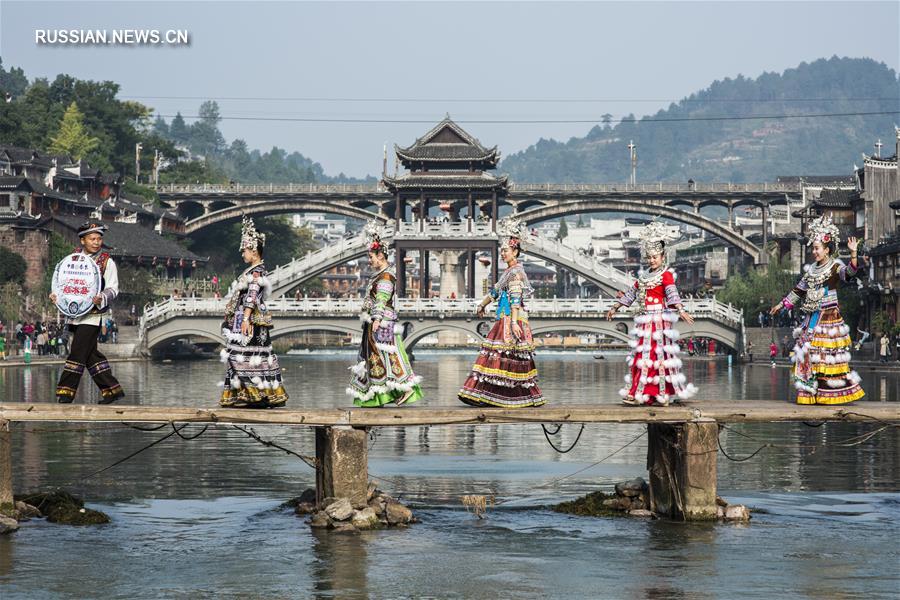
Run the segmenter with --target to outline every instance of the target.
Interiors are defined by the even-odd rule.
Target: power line
[[[616,124],[628,122],[637,124],[654,123],[703,122],[761,120],[771,120],[875,116],[898,115],[900,110],[895,111],[881,111],[826,113],[789,115],[781,114],[750,116],[677,117],[671,118],[613,119],[607,122]],[[383,119],[312,117],[275,117],[253,116],[225,116],[219,115],[218,120],[243,121],[318,123],[370,124],[434,124],[434,119]],[[595,119],[508,119],[504,120],[486,119],[460,119],[455,121],[462,124],[595,124],[604,122],[602,118]],[[180,116],[184,119],[200,119],[205,118],[198,115]],[[155,117],[173,118],[178,115],[156,114]]]
[[[345,97],[306,97],[216,96],[136,95],[118,95],[124,99],[165,100],[192,100],[251,101],[326,102],[361,103],[489,103],[536,104],[621,103],[754,103],[807,102],[900,102],[900,98],[785,98],[751,99],[729,98],[684,98],[680,99],[662,98],[388,98],[366,97],[359,98]]]

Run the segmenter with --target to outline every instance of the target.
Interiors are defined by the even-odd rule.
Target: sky
[[[498,145],[504,155],[525,149],[542,138],[562,140],[585,135],[602,115],[651,114],[721,78],[777,72],[824,57],[869,57],[900,71],[900,2],[735,2],[255,2],[25,1],[0,0],[0,54],[5,68],[22,67],[30,79],[66,73],[82,79],[111,80],[121,84],[120,97],[140,101],[162,115],[195,115],[202,100],[217,99],[224,119],[220,127],[227,141],[242,137],[251,148],[296,150],[320,163],[328,174],[380,175],[384,144],[408,146],[448,113],[487,146]],[[131,44],[83,45],[36,43],[36,30],[152,29],[188,31],[190,44]],[[309,122],[296,119],[419,121],[414,123]],[[539,123],[495,123],[519,120]]]

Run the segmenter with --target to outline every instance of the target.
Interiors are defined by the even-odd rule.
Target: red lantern
[[[483,255],[478,258],[478,259],[481,264],[486,267],[490,265],[491,264],[491,260],[488,256],[484,255]]]
[[[172,261],[171,257],[170,257],[166,259],[165,267],[171,267],[172,263]]]
[[[185,266],[185,262],[183,258],[182,258],[180,259],[179,260],[179,267],[182,268]]]
[[[451,209],[451,203],[448,201],[442,201],[439,206],[440,210],[444,211],[445,212],[449,212]]]

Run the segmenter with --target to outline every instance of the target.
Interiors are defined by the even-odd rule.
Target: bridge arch
[[[193,328],[179,328],[179,329],[167,332],[155,339],[149,349],[153,349],[170,342],[184,338],[201,338],[208,342],[223,344],[224,341],[220,333],[214,333],[205,329]]]
[[[258,215],[267,216],[279,214],[289,214],[307,212],[329,213],[362,220],[374,219],[386,223],[387,218],[375,212],[336,202],[305,200],[274,200],[255,202],[214,211],[204,215],[188,220],[185,224],[185,233],[189,235],[214,224],[239,220],[245,215]],[[183,205],[191,201],[179,202],[179,208]]]
[[[456,323],[444,322],[424,327],[420,330],[415,327],[416,323],[413,321],[409,321],[413,326],[412,332],[408,337],[404,338],[404,343],[407,351],[411,351],[414,346],[422,339],[430,335],[443,331],[452,330],[464,333],[479,340],[483,337],[478,333],[476,329],[478,322],[472,321],[464,325]]]
[[[760,249],[751,242],[729,228],[705,216],[661,204],[653,203],[626,202],[619,200],[599,199],[566,202],[522,211],[515,216],[529,226],[546,220],[584,213],[601,212],[618,212],[642,214],[670,219],[697,227],[722,239],[749,255],[757,263],[760,259]]]
[[[273,329],[271,338],[276,339],[290,334],[308,331],[324,331],[342,334],[352,334],[359,331],[359,326],[355,327],[348,323],[346,325],[339,322],[334,323],[322,322],[313,322],[294,325],[290,325],[283,327],[277,327]]]
[[[566,331],[595,333],[623,342],[627,342],[632,338],[628,334],[620,331],[615,328],[613,323],[606,325],[591,324],[589,323],[580,324],[558,323],[548,322],[544,325],[537,326],[532,329],[533,336],[537,336],[549,333],[557,333]]]

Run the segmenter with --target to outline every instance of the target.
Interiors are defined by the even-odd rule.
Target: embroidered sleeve
[[[625,307],[630,307],[635,301],[637,296],[638,282],[636,281],[633,286],[628,288],[621,297],[618,297],[616,301],[620,304]]]
[[[375,283],[375,299],[372,311],[372,320],[382,320],[386,306],[391,299],[394,293],[394,284],[390,277],[382,277]]]
[[[788,294],[782,301],[782,305],[786,308],[790,310],[804,298],[808,289],[808,285],[805,277],[802,277],[798,283]]]
[[[682,304],[682,302],[679,293],[675,284],[675,277],[671,271],[668,270],[663,273],[662,278],[666,300],[666,304],[669,306],[676,306]]]
[[[243,301],[243,308],[253,308],[258,307],[260,300],[260,291],[261,287],[259,279],[260,279],[258,271],[251,274],[252,278],[248,284],[247,292]]]
[[[104,289],[100,292],[101,300],[100,310],[108,307],[111,303],[119,294],[119,283],[118,279],[117,268],[113,260],[110,257],[107,261],[104,273]]]
[[[837,269],[837,274],[842,282],[848,282],[858,275],[858,265],[854,265],[854,261],[844,264],[841,260]]]
[[[523,298],[524,283],[522,282],[521,274],[516,273],[510,280],[508,284],[508,289],[510,304],[512,306],[521,306]]]

